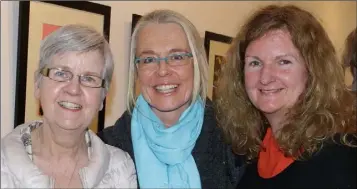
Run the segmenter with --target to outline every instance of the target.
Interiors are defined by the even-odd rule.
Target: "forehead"
[[[85,52],[74,52],[72,51],[54,55],[50,64],[52,68],[53,67],[62,67],[69,68],[70,70],[78,72],[78,73],[87,72],[101,73],[104,67],[104,58],[102,54],[97,50],[93,51]]]
[[[250,55],[253,54],[259,53],[266,54],[277,54],[287,53],[297,55],[299,54],[299,51],[292,42],[290,33],[288,31],[279,29],[280,30],[273,30],[266,33],[262,36],[255,40],[250,43],[247,48],[246,53]]]
[[[184,31],[178,24],[170,23],[165,23],[161,24],[157,23],[150,23],[145,26],[139,31],[136,43],[137,49],[137,54],[143,51],[150,50],[156,52],[167,52],[172,49],[176,49],[189,50],[189,46],[188,42],[187,37]]]

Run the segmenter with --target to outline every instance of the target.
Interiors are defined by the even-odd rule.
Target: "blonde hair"
[[[207,91],[208,65],[204,47],[203,42],[197,30],[193,24],[187,19],[182,15],[176,12],[169,10],[156,10],[149,13],[140,18],[133,32],[131,40],[130,54],[129,69],[129,80],[127,96],[127,108],[130,113],[135,105],[135,89],[134,85],[137,78],[137,72],[136,67],[134,62],[136,50],[136,45],[139,32],[149,23],[159,23],[157,24],[173,23],[179,25],[183,30],[186,34],[190,49],[193,55],[194,78],[193,85],[193,90],[191,99],[191,103],[193,103],[199,95],[205,103]]]
[[[227,54],[227,62],[222,68],[222,72],[219,78],[217,92],[218,99],[216,104],[218,121],[228,137],[227,138],[232,144],[234,152],[246,156],[248,160],[256,158],[261,148],[261,142],[268,126],[267,120],[261,112],[253,106],[245,90],[244,81],[244,56],[248,45],[269,31],[283,29],[290,33],[292,42],[299,51],[304,59],[309,74],[306,88],[295,105],[288,112],[287,121],[276,136],[278,142],[285,154],[297,158],[308,157],[322,147],[322,142],[338,133],[356,133],[356,98],[346,90],[342,66],[338,61],[335,50],[327,34],[319,22],[310,13],[295,6],[289,5],[282,6],[270,5],[259,10],[248,19],[236,36]],[[305,153],[300,154],[301,147]],[[349,144],[344,139],[343,144]]]

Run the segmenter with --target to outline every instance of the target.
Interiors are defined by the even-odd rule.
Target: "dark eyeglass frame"
[[[73,74],[71,71],[62,69],[60,68],[51,68],[45,67],[40,71],[41,75],[42,75],[54,81],[61,82],[68,82],[72,80],[74,76],[78,76],[79,82],[82,86],[92,88],[104,88],[105,86],[105,81],[104,79],[97,76],[91,75],[83,75],[85,74],[77,75]],[[51,70],[56,70],[63,71],[68,73],[72,76],[67,79],[62,81],[63,80],[57,80],[49,76]],[[94,86],[96,87],[89,86],[85,84],[83,84],[81,78],[85,76],[89,76],[99,78],[101,80],[101,84],[98,86]]]

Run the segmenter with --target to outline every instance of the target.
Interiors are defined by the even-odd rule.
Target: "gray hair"
[[[88,26],[80,25],[67,25],[58,29],[49,35],[41,42],[40,51],[40,57],[39,66],[35,73],[35,82],[38,86],[41,76],[40,71],[48,65],[51,64],[51,61],[54,56],[60,54],[67,52],[77,52],[82,53],[96,51],[100,52],[104,59],[104,69],[102,75],[105,82],[105,86],[104,90],[105,94],[108,92],[109,88],[112,78],[113,70],[114,66],[112,53],[110,49],[109,45],[104,36],[94,29]]]
[[[143,28],[150,23],[156,23],[160,24],[173,23],[178,25],[182,28],[186,35],[189,45],[191,51],[193,55],[194,65],[194,73],[193,90],[191,98],[191,104],[195,101],[197,97],[201,97],[204,103],[205,103],[207,92],[208,70],[208,65],[207,58],[203,42],[197,30],[193,24],[186,18],[182,15],[174,11],[168,10],[155,10],[141,17],[134,29],[131,39],[130,53],[129,74],[129,80],[127,94],[127,108],[130,113],[135,105],[135,89],[134,85],[137,78],[137,72],[134,60],[136,52],[136,44],[139,32]]]

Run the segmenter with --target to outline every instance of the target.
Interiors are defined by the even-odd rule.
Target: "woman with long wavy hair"
[[[270,5],[259,10],[250,17],[238,33],[227,55],[227,63],[223,66],[217,89],[218,100],[216,105],[219,123],[226,133],[233,147],[234,152],[245,159],[247,168],[237,188],[356,188],[356,97],[351,94],[344,85],[343,69],[337,58],[335,50],[327,34],[321,25],[312,14],[295,6],[289,5],[282,6]]]

